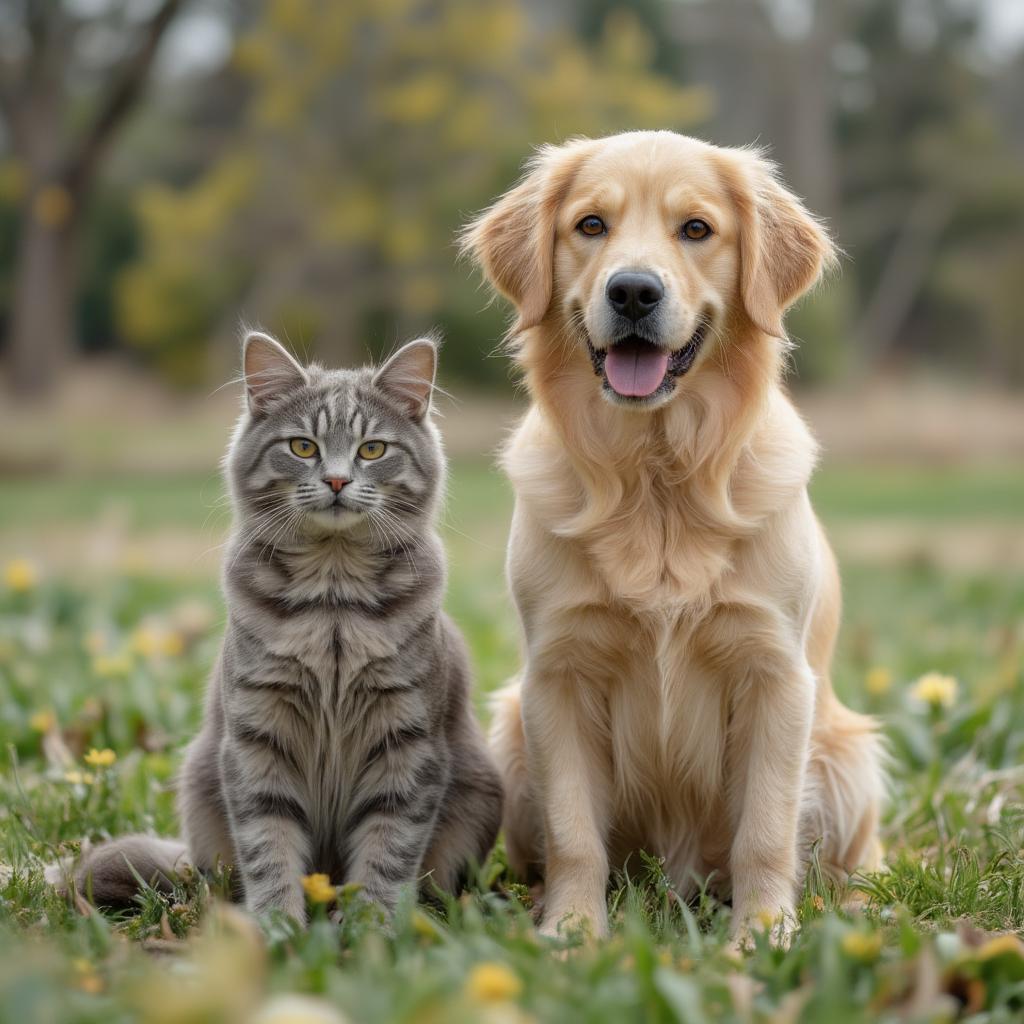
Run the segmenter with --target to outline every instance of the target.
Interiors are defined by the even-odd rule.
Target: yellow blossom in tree
[[[888,668],[881,666],[875,666],[868,671],[865,677],[865,687],[869,694],[879,696],[889,691],[892,685],[893,679],[892,673]]]
[[[947,708],[952,706],[956,699],[958,687],[957,681],[953,676],[930,672],[920,677],[911,690],[911,697],[934,708],[943,707]]]
[[[501,1002],[514,999],[522,991],[522,984],[518,976],[505,965],[494,962],[486,962],[475,965],[467,978],[465,989],[468,996],[479,1002]]]
[[[333,901],[336,897],[336,891],[327,874],[318,873],[303,876],[302,885],[308,899],[314,903],[327,903]]]
[[[880,933],[872,933],[864,931],[851,931],[844,936],[841,944],[843,952],[853,959],[866,963],[874,962],[880,954],[882,945],[882,938]]]
[[[35,196],[32,205],[32,210],[37,220],[48,227],[57,228],[65,224],[69,219],[73,209],[73,200],[68,190],[61,185],[55,184],[49,184],[42,187]]]
[[[116,754],[111,748],[105,748],[99,751],[95,748],[91,748],[85,756],[84,761],[91,766],[96,767],[109,767],[114,764],[117,758]]]
[[[0,199],[12,203],[17,202],[24,193],[26,182],[25,169],[21,163],[11,159],[0,161]]]
[[[56,723],[55,715],[50,709],[45,709],[34,712],[29,719],[29,724],[33,731],[41,733],[46,733],[50,731]]]
[[[77,770],[72,770],[65,773],[64,777],[65,781],[75,785],[90,785],[94,783],[95,777],[92,773],[86,772],[81,772]]]
[[[8,563],[4,570],[4,579],[6,587],[12,591],[22,593],[27,592],[34,588],[38,581],[38,572],[36,566],[27,559],[17,559]]]

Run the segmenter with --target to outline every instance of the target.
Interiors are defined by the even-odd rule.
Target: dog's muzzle
[[[685,346],[674,351],[633,334],[618,340],[606,348],[596,349],[587,335],[588,350],[595,373],[602,378],[604,387],[619,397],[639,403],[647,402],[674,389],[676,380],[686,374],[693,365],[707,334],[709,323],[704,317]]]

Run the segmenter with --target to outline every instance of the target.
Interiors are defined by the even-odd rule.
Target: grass
[[[340,927],[329,924],[321,907],[305,933],[278,919],[256,925],[217,899],[217,880],[186,879],[173,899],[144,892],[135,914],[107,918],[69,905],[41,882],[40,865],[79,842],[136,829],[175,832],[171,785],[179,749],[197,726],[206,674],[216,651],[223,611],[214,581],[201,575],[155,574],[144,567],[92,576],[60,572],[0,588],[0,864],[0,1021],[307,1021],[396,1022],[655,1021],[1018,1021],[1024,1018],[1024,945],[1012,934],[1024,929],[1024,687],[1024,581],[1010,571],[949,575],[921,558],[894,565],[844,564],[846,611],[836,670],[837,687],[848,701],[882,716],[893,754],[893,794],[884,830],[888,871],[859,879],[843,897],[810,879],[801,907],[803,927],[789,951],[762,942],[740,961],[726,947],[729,910],[708,898],[681,906],[655,860],[638,856],[610,890],[614,936],[593,947],[570,935],[557,949],[535,937],[526,892],[507,876],[499,848],[469,894],[436,911],[404,906],[390,934],[354,902]],[[517,668],[516,633],[501,577],[509,504],[505,482],[484,465],[462,465],[454,475],[445,522],[451,565],[449,607],[469,638],[484,694]],[[142,537],[166,527],[191,529],[208,544],[222,527],[215,476],[158,479],[6,482],[0,496],[0,534],[47,537],[62,530],[86,530],[114,504],[125,511],[126,529]],[[1024,505],[1021,477],[1010,469],[874,471],[835,468],[819,474],[814,498],[828,522],[1014,523]],[[949,706],[914,700],[914,681],[931,670],[956,677],[958,694]],[[89,750],[115,752],[110,766],[88,764]],[[311,1001],[287,1009],[284,993],[303,993]]]

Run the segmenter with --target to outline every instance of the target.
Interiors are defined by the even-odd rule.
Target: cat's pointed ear
[[[373,380],[374,385],[399,404],[405,413],[415,421],[422,420],[429,410],[437,363],[437,346],[430,338],[421,338],[408,343],[398,350],[375,374]]]
[[[243,344],[243,368],[248,406],[253,415],[261,415],[273,401],[289,391],[306,383],[307,378],[304,370],[279,342],[268,335],[257,331],[251,331],[246,334]]]

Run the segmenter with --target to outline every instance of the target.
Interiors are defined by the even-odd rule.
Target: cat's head
[[[316,365],[302,366],[276,340],[260,332],[248,332],[243,345],[243,369],[247,403],[227,456],[228,475],[236,507],[253,532],[274,543],[287,537],[360,531],[385,543],[399,545],[414,538],[414,525],[431,514],[443,483],[444,463],[438,433],[429,417],[437,354],[436,344],[428,338],[407,343],[380,367],[333,371]]]

